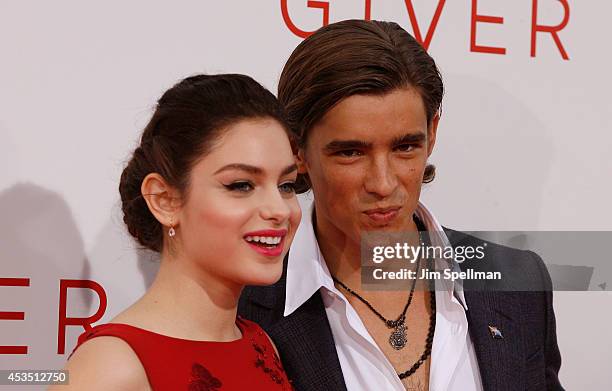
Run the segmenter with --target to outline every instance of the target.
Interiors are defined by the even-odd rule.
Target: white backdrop
[[[111,318],[141,295],[156,271],[153,254],[140,251],[125,232],[121,219],[117,186],[120,173],[159,95],[180,79],[193,73],[246,72],[275,92],[281,67],[301,38],[294,31],[311,31],[321,26],[326,16],[332,22],[349,18],[370,18],[396,21],[412,33],[411,4],[423,38],[439,5],[438,24],[432,31],[429,49],[441,68],[447,91],[437,147],[431,161],[438,166],[438,178],[424,189],[423,199],[446,227],[469,230],[612,230],[612,158],[612,131],[609,69],[612,62],[605,33],[612,4],[603,1],[551,0],[338,0],[178,1],[161,4],[148,1],[0,1],[0,369],[45,369],[62,367],[83,327],[66,325],[65,345],[58,346],[59,324],[64,312],[60,302],[60,280],[93,280],[105,289],[108,305],[100,322]],[[567,389],[607,389],[611,387],[612,338],[608,337],[612,303],[611,292],[555,293],[559,345],[564,359],[560,376]],[[91,289],[65,288],[66,317],[89,317],[99,309],[99,296]],[[557,32],[558,45],[550,32],[536,32],[536,56],[531,56],[534,5],[539,25],[558,26],[569,12],[568,24]],[[3,286],[18,282],[29,286]]]

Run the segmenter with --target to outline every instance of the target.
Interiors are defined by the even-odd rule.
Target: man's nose
[[[398,183],[396,175],[393,168],[386,157],[379,157],[374,159],[370,165],[365,178],[364,187],[367,192],[375,195],[379,198],[384,198],[390,196],[395,190]]]

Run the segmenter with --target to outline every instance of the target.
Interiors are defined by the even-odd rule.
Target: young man
[[[286,108],[290,124],[298,141],[299,191],[313,190],[313,210],[306,210],[285,264],[283,276],[275,286],[244,289],[239,310],[244,316],[261,324],[274,340],[288,374],[297,390],[521,390],[561,389],[557,376],[560,363],[550,289],[545,292],[515,292],[511,285],[490,287],[483,282],[465,281],[464,287],[447,281],[432,294],[426,290],[402,291],[368,291],[361,288],[360,243],[364,232],[428,231],[431,242],[440,245],[483,245],[480,239],[442,228],[431,212],[418,201],[422,183],[432,181],[436,170],[426,162],[434,148],[444,86],[434,61],[412,37],[395,23],[353,20],[324,26],[298,46],[287,61],[279,82],[279,98]],[[511,275],[519,269],[524,285],[550,287],[550,280],[541,260],[534,254],[489,244],[485,258],[478,261],[481,269],[500,271]]]

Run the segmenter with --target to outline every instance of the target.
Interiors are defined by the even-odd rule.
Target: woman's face
[[[178,216],[177,235],[172,240],[179,239],[182,255],[198,270],[231,283],[242,285],[267,285],[276,282],[282,274],[283,258],[287,252],[301,217],[301,212],[294,190],[297,171],[289,141],[284,129],[276,120],[263,118],[244,120],[229,127],[207,155],[195,164],[190,175],[190,184]]]

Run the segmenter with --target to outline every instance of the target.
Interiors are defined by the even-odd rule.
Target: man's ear
[[[428,127],[427,142],[428,140],[427,151],[427,156],[429,157],[433,151],[436,139],[438,125],[440,118],[440,111],[438,111],[435,115],[431,122],[430,126]]]
[[[175,227],[179,225],[178,216],[178,212],[180,208],[180,196],[178,191],[169,185],[159,173],[149,173],[144,179],[141,185],[141,193],[147,204],[150,211],[162,225]]]
[[[308,172],[307,165],[305,157],[305,149],[303,148],[299,148],[298,151],[296,158],[296,162],[298,169],[298,174],[307,174]]]

